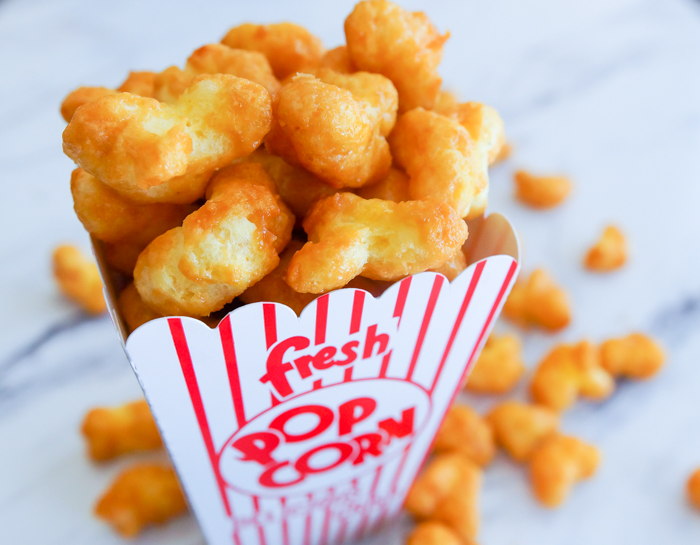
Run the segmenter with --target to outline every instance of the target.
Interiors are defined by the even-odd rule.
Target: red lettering
[[[367,329],[367,333],[365,343],[363,354],[363,359],[371,358],[375,344],[379,344],[379,349],[376,355],[383,353],[387,349],[389,341],[389,335],[384,333],[376,335],[377,325],[372,325]]]
[[[313,361],[313,365],[315,369],[322,370],[327,369],[331,367],[335,363],[331,360],[337,352],[336,348],[331,346],[327,346],[321,350],[314,356]]]
[[[313,361],[313,357],[309,355],[305,355],[293,361],[302,379],[308,378],[312,373],[310,366],[311,362]]]
[[[277,471],[289,465],[289,461],[284,461],[272,466],[264,471],[259,478],[259,483],[263,486],[271,488],[277,488],[289,486],[296,484],[304,480],[305,476],[305,473],[300,473],[297,478],[286,482],[279,482],[275,480],[275,475]]]
[[[339,435],[342,436],[346,434],[352,433],[354,425],[370,416],[376,408],[377,404],[374,399],[366,397],[362,397],[344,403],[339,406]]]
[[[402,412],[401,422],[398,422],[393,418],[389,418],[379,422],[378,427],[389,434],[389,441],[393,437],[402,438],[413,432],[414,426],[414,421],[415,407],[408,408]]]
[[[351,456],[354,451],[353,446],[347,443],[330,443],[312,449],[300,457],[297,461],[294,466],[299,472],[304,474],[317,473],[328,471],[338,466],[347,460]],[[325,450],[331,449],[337,450],[338,455],[337,459],[329,464],[321,467],[312,467],[309,463],[313,456]]]
[[[232,447],[240,451],[243,455],[242,461],[254,461],[264,466],[275,461],[271,455],[280,443],[280,439],[276,434],[269,432],[263,431],[249,434],[240,438],[233,442]]]
[[[283,358],[286,351],[291,348],[295,350],[300,350],[306,348],[310,345],[309,339],[301,336],[295,336],[287,339],[281,342],[271,350],[266,363],[267,373],[259,381],[263,383],[270,382],[277,392],[282,396],[287,396],[293,393],[290,385],[286,377],[286,373],[294,367],[289,363],[284,363]]]
[[[291,409],[278,416],[270,423],[269,428],[279,431],[284,437],[285,441],[290,443],[304,441],[323,433],[332,423],[334,419],[334,414],[332,410],[320,405],[308,405]],[[291,434],[284,430],[286,425],[292,418],[305,414],[312,414],[318,416],[318,421],[315,427],[307,432],[296,435]]]
[[[382,455],[383,449],[384,435],[374,432],[360,435],[352,439],[358,446],[358,453],[352,464],[357,465],[363,463],[365,454],[369,454],[376,457]]]
[[[341,349],[346,358],[345,360],[336,361],[335,364],[341,366],[347,365],[353,362],[357,359],[357,354],[355,350],[359,345],[359,341],[355,340],[347,343]]]

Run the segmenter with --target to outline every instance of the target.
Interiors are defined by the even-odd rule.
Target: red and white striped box
[[[273,303],[248,304],[229,313],[214,330],[193,318],[167,317],[144,324],[128,337],[116,308],[113,285],[106,284],[108,307],[121,336],[128,357],[142,387],[193,510],[209,545],[325,545],[356,541],[399,513],[410,485],[428,453],[439,425],[477,356],[517,276],[519,256],[516,235],[504,217],[494,214],[470,223],[469,254],[472,265],[450,283],[440,274],[425,272],[397,282],[377,299],[359,289],[342,289],[319,297],[305,308],[300,317],[284,305]],[[109,277],[97,250],[104,279]]]

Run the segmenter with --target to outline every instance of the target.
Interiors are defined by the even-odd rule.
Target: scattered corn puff
[[[419,524],[411,533],[407,539],[406,545],[466,545],[455,532],[447,526],[441,523],[432,521],[428,521]]]
[[[91,314],[98,314],[105,312],[106,308],[102,288],[103,288],[98,269],[94,262],[85,258],[81,252],[75,247],[70,245],[62,245],[55,249],[53,255],[53,270],[54,276],[62,293],[79,305],[83,310]]]
[[[601,364],[609,373],[616,377],[620,376],[633,379],[647,379],[655,375],[663,366],[665,357],[662,348],[652,339],[644,334],[634,333],[626,337],[606,340],[601,346]]]
[[[534,208],[545,209],[554,207],[562,203],[571,191],[571,184],[568,178],[561,176],[536,176],[521,170],[514,173],[514,180],[516,187],[515,197],[522,203]]]
[[[531,393],[536,402],[557,411],[562,411],[570,407],[576,400],[579,395],[595,400],[605,399],[611,395],[615,387],[614,378],[602,366],[599,352],[589,341],[583,341],[575,345],[561,344],[555,347],[540,363],[533,377],[531,385]]]
[[[527,280],[521,279],[514,286],[503,308],[503,313],[505,317],[521,325],[536,325],[548,330],[555,331],[562,329],[570,323],[571,315],[568,300],[565,292],[555,284],[551,277],[542,269],[536,269]]]
[[[122,472],[107,491],[99,500],[95,507],[95,514],[107,522],[124,537],[135,537],[147,526],[153,524],[161,524],[186,512],[187,506],[176,475],[172,468],[156,465],[138,464]]]
[[[700,469],[698,469],[690,476],[687,482],[686,488],[688,499],[693,507],[700,510]]]
[[[574,484],[579,481],[590,478],[595,472],[599,464],[600,454],[596,448],[573,437],[556,434],[547,438],[532,451],[530,462],[530,479],[534,494],[540,503],[547,507],[554,508],[563,503],[568,496]]]
[[[587,253],[584,260],[585,267],[589,270],[599,272],[607,272],[618,269],[624,265],[627,259],[626,250],[626,242],[624,236],[620,230],[613,226],[607,226],[600,239]]]
[[[512,390],[525,372],[525,367],[521,358],[521,348],[519,340],[510,334],[499,337],[491,335],[487,341],[467,380],[466,389],[473,392],[488,394],[503,394]]]
[[[487,416],[487,420],[491,425],[496,443],[507,451],[513,459],[521,462],[527,460],[536,446],[547,437],[556,432],[559,422],[559,415],[554,411],[542,406],[523,403],[515,401],[507,401],[495,407]]]
[[[97,408],[90,410],[83,421],[82,432],[87,441],[89,454],[93,460],[101,461],[108,460],[127,453],[157,449],[162,447],[162,443],[159,433],[148,406],[145,400],[140,400],[117,407],[107,408]]]
[[[463,540],[469,542],[474,539],[478,531],[479,522],[478,507],[478,497],[481,480],[481,469],[459,453],[449,453],[436,456],[414,483],[406,497],[405,508],[417,519],[443,523],[451,529]]]
[[[454,405],[448,412],[435,438],[434,449],[437,454],[444,453],[457,452],[465,456],[478,465],[483,467],[489,464],[495,453],[495,448],[493,432],[490,426],[481,416],[468,406],[462,405]]]
[[[133,283],[131,283],[120,292],[118,299],[118,305],[121,315],[124,319],[130,333],[145,323],[163,316],[151,309],[142,299]]]

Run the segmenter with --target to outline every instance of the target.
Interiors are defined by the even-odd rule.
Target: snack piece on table
[[[275,120],[270,133],[265,140],[267,149],[293,165],[302,166],[335,188],[357,187],[378,181],[385,176],[391,165],[391,154],[385,137],[394,125],[396,111],[395,90],[391,82],[382,76],[360,72],[345,76],[325,68],[321,72],[330,84],[310,75],[302,74],[295,76],[275,95],[273,106]]]
[[[579,395],[598,401],[608,398],[614,390],[615,385],[613,376],[603,368],[599,350],[586,340],[574,345],[568,344],[560,344],[550,351],[540,363],[534,374],[531,384],[531,393],[536,402],[557,411],[567,410],[576,400]]]
[[[442,274],[451,282],[463,271],[467,268],[467,257],[460,247],[446,262],[438,267],[429,269],[429,271]]]
[[[90,410],[84,419],[82,426],[82,433],[87,441],[89,454],[92,459],[98,461],[108,460],[128,453],[158,449],[162,447],[161,438],[148,406],[145,400],[141,400],[116,407],[101,407]]]
[[[187,506],[175,472],[172,468],[154,464],[136,464],[122,472],[95,505],[95,514],[107,522],[120,534],[125,537],[135,537],[147,526],[153,524],[161,524],[186,512]]]
[[[454,531],[463,540],[469,542],[474,539],[478,531],[479,520],[478,509],[478,497],[482,474],[478,466],[459,453],[449,453],[436,456],[413,484],[407,496],[404,507],[411,514],[419,520],[427,520],[443,523]]]
[[[342,45],[327,51],[320,60],[319,67],[325,68],[329,68],[337,72],[345,74],[350,74],[356,72],[357,68],[353,63],[346,45]]]
[[[624,236],[620,230],[613,226],[607,226],[604,231],[601,238],[597,241],[595,245],[589,249],[584,259],[584,264],[587,269],[591,271],[602,272],[607,272],[618,269],[624,265],[627,259],[626,244]]]
[[[558,413],[546,407],[538,405],[523,403],[516,401],[506,401],[495,407],[486,417],[492,428],[496,443],[507,451],[514,460],[521,462],[526,461],[530,456],[534,448],[543,440],[550,435],[556,432],[559,424],[559,418]]]
[[[157,236],[174,227],[181,225],[186,216],[193,211],[193,206],[161,203],[143,204],[136,203],[122,196],[116,191],[82,169],[78,168],[74,170],[71,176],[71,190],[76,214],[86,230],[100,240],[111,243],[121,242],[139,244],[143,247]]]
[[[107,264],[114,269],[128,276],[133,276],[133,272],[138,258],[142,251],[145,249],[146,245],[135,243],[121,242],[116,244],[102,243],[102,254]]]
[[[663,367],[665,356],[661,347],[649,336],[639,333],[634,333],[625,337],[606,340],[601,346],[601,361],[602,367],[615,377],[622,377],[641,380],[651,378]]]
[[[319,293],[345,286],[353,277],[362,276],[375,280],[392,281],[442,265],[463,245],[468,235],[467,226],[448,204],[416,201],[397,203],[375,199],[367,200],[350,193],[340,193],[318,202],[303,222],[310,241],[293,257],[288,270],[287,281],[292,288],[302,293]]]
[[[486,204],[486,198],[488,191],[488,166],[484,154],[471,137],[468,131],[457,121],[436,113],[418,108],[401,116],[389,138],[392,154],[397,164],[404,169],[410,178],[409,185],[409,194],[413,200],[429,200],[446,203],[456,210],[460,217],[472,218],[482,214]]]
[[[183,255],[179,264],[180,271],[193,281],[228,284],[242,286],[241,292],[273,270],[279,262],[278,254],[289,242],[295,219],[277,193],[274,181],[269,177],[261,165],[253,163],[238,163],[222,169],[215,175],[207,189],[207,202],[200,208],[188,216],[183,223]]]
[[[472,392],[487,394],[504,394],[513,389],[526,370],[521,357],[521,344],[517,337],[510,335],[497,336],[492,334],[488,339],[478,359],[472,369],[466,384],[466,389]]]
[[[534,448],[531,454],[529,471],[531,484],[535,496],[540,503],[547,507],[553,508],[558,506],[565,501],[575,483],[592,477],[599,465],[600,455],[596,448],[576,438],[555,433],[547,438]]]
[[[129,283],[120,293],[118,297],[118,305],[121,315],[124,319],[130,333],[145,323],[163,316],[156,312],[147,305],[142,299],[133,283]]]
[[[542,209],[546,209],[554,207],[562,203],[571,191],[571,184],[568,178],[563,176],[536,176],[521,169],[514,174],[514,180],[516,188],[515,196],[522,203],[534,208]]]
[[[478,413],[468,406],[456,404],[449,409],[435,438],[434,449],[437,454],[455,452],[462,454],[476,464],[483,467],[489,464],[495,454],[495,446],[493,432],[488,422],[483,419]]]
[[[442,48],[450,33],[441,36],[423,12],[409,12],[397,5],[384,0],[366,0],[358,3],[345,21],[345,31],[347,46],[352,62],[361,70],[382,74],[392,80],[399,93],[401,111],[405,112],[417,107],[432,108],[440,89],[441,79],[437,71],[442,55]]]
[[[222,44],[234,48],[258,51],[264,54],[268,60],[276,77],[280,80],[294,73],[306,71],[317,66],[325,51],[321,41],[299,25],[284,22],[275,24],[261,25],[246,23],[230,29],[222,40]]]
[[[407,175],[397,168],[391,167],[385,177],[383,177],[379,182],[364,186],[356,190],[356,194],[365,199],[379,199],[392,201],[397,203],[411,200],[409,189],[409,179]]]
[[[444,524],[433,521],[427,521],[417,525],[415,529],[410,533],[407,539],[406,545],[468,545],[450,528]]]
[[[538,269],[532,272],[528,279],[521,278],[515,283],[503,308],[503,315],[508,319],[522,326],[535,325],[551,331],[557,331],[567,326],[571,318],[571,312],[567,296],[563,289],[556,285],[547,272],[542,269]]]
[[[108,96],[80,107],[63,133],[63,151],[85,170],[109,186],[121,192],[133,187],[147,189],[182,176],[195,177],[210,173],[235,159],[249,154],[259,145],[271,124],[271,101],[269,93],[260,85],[235,76],[218,74],[197,76],[173,106],[151,99],[125,93]]]
[[[504,141],[499,152],[495,158],[491,165],[496,165],[501,163],[507,160],[512,155],[513,147],[508,141]]]
[[[699,470],[694,471],[687,481],[686,488],[688,499],[692,506],[699,510],[700,510],[700,468]]]
[[[62,293],[77,304],[86,312],[93,314],[99,314],[106,311],[106,305],[103,294],[103,288],[98,269],[95,263],[87,258],[75,247],[71,245],[61,245],[53,251],[53,274]]]

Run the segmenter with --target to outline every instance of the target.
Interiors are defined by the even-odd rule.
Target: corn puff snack
[[[436,113],[418,108],[401,116],[389,138],[392,154],[396,163],[403,168],[410,178],[409,193],[413,200],[429,200],[448,203],[461,217],[470,218],[480,215],[485,207],[488,188],[488,166],[486,157],[473,140],[468,132],[458,121]]]
[[[87,440],[89,456],[96,461],[105,461],[128,453],[158,449],[162,447],[162,443],[159,433],[148,406],[145,400],[140,400],[117,407],[102,407],[93,409],[87,413],[82,425],[82,434]]]
[[[280,80],[298,72],[305,72],[317,66],[325,52],[322,42],[302,27],[291,23],[282,23],[266,25],[259,25],[246,23],[230,29],[222,40],[222,44],[234,48],[260,52],[265,55],[276,77]]]
[[[665,356],[661,347],[650,337],[640,333],[634,333],[626,337],[606,340],[601,346],[601,366],[613,376],[641,380],[651,378],[663,367]]]
[[[77,304],[86,312],[90,314],[100,314],[106,311],[106,305],[102,291],[103,287],[96,264],[92,261],[85,258],[76,247],[69,245],[61,245],[54,250],[53,257],[53,274],[62,293]]]
[[[103,243],[102,248],[103,256],[107,264],[115,270],[128,276],[133,276],[133,272],[138,258],[141,253],[145,248],[146,245],[131,243],[120,243],[115,244]]]
[[[552,508],[559,506],[564,502],[570,493],[571,489],[578,481],[588,479],[595,473],[600,461],[600,454],[596,448],[573,437],[556,434],[546,439],[532,451],[530,462],[530,479],[535,497],[542,505]]]
[[[409,180],[408,176],[398,169],[392,167],[384,178],[378,182],[370,185],[366,185],[356,190],[356,194],[365,199],[377,199],[388,200],[394,202],[402,202],[411,200],[409,189]]]
[[[557,430],[559,423],[558,413],[544,406],[522,403],[515,401],[506,401],[495,407],[486,418],[492,428],[496,443],[507,451],[514,460],[521,462],[528,460],[536,446]]]
[[[438,267],[428,270],[442,274],[451,282],[463,271],[467,268],[467,258],[461,248],[455,252],[448,260]]]
[[[503,313],[506,318],[523,326],[535,325],[550,331],[557,331],[567,326],[571,318],[570,306],[566,294],[543,269],[536,269],[527,280],[521,279],[515,284],[503,308]]]
[[[161,524],[186,512],[187,508],[176,474],[172,468],[157,465],[137,464],[121,473],[95,506],[95,514],[108,523],[120,534],[125,537],[135,537],[148,525]]]
[[[542,209],[547,209],[555,207],[563,202],[571,191],[571,183],[568,178],[561,176],[536,176],[520,169],[514,175],[514,180],[516,188],[515,195],[518,201],[533,208]]]
[[[411,533],[407,539],[407,545],[464,545],[464,543],[456,533],[447,526],[441,523],[432,521],[428,521],[419,524]]]
[[[401,111],[405,112],[417,107],[432,108],[440,89],[441,79],[436,69],[441,60],[443,44],[449,38],[449,33],[441,36],[423,12],[412,13],[386,0],[366,0],[358,3],[345,22],[345,32],[348,51],[353,64],[361,70],[382,74],[392,81],[399,93]]]
[[[142,299],[133,283],[131,283],[121,291],[118,297],[118,307],[123,318],[130,333],[142,325],[152,320],[162,317],[162,315],[156,312],[146,305]]]
[[[492,429],[488,422],[472,409],[464,405],[454,405],[449,410],[435,438],[434,449],[437,454],[455,452],[459,453],[481,467],[488,465],[491,461],[495,453],[495,447]]]
[[[576,400],[579,395],[595,400],[602,400],[608,398],[614,390],[615,386],[613,377],[602,365],[599,352],[589,341],[583,341],[575,345],[561,344],[556,346],[540,363],[533,377],[531,385],[531,393],[536,402],[557,411],[567,410]]]
[[[521,358],[521,346],[519,340],[510,334],[499,337],[492,334],[487,341],[467,380],[466,389],[472,392],[486,394],[503,394],[512,390],[523,375],[526,369]]]
[[[449,453],[436,456],[413,484],[406,498],[405,509],[417,519],[442,523],[454,531],[460,538],[468,543],[475,538],[478,531],[479,520],[478,515],[478,497],[481,480],[481,469],[459,453]]]
[[[584,259],[584,265],[588,270],[596,272],[609,272],[621,268],[625,263],[627,258],[626,243],[624,236],[620,230],[613,226],[607,226],[604,231],[601,238],[597,241],[595,245],[589,249]]]
[[[340,193],[318,202],[303,222],[304,228],[309,236],[309,242],[292,258],[287,275],[287,282],[294,290],[304,293],[319,293],[344,286],[353,278],[360,275],[370,279],[391,281],[441,265],[460,249],[467,237],[467,226],[448,205],[415,201],[396,203],[374,199],[367,201],[351,193]]]
[[[319,67],[324,68],[328,68],[342,74],[350,74],[356,72],[357,68],[352,61],[347,46],[343,45],[327,51],[320,60]]]
[[[699,510],[700,510],[700,469],[698,469],[690,476],[687,482],[686,487],[687,496],[689,501],[692,506]]]

